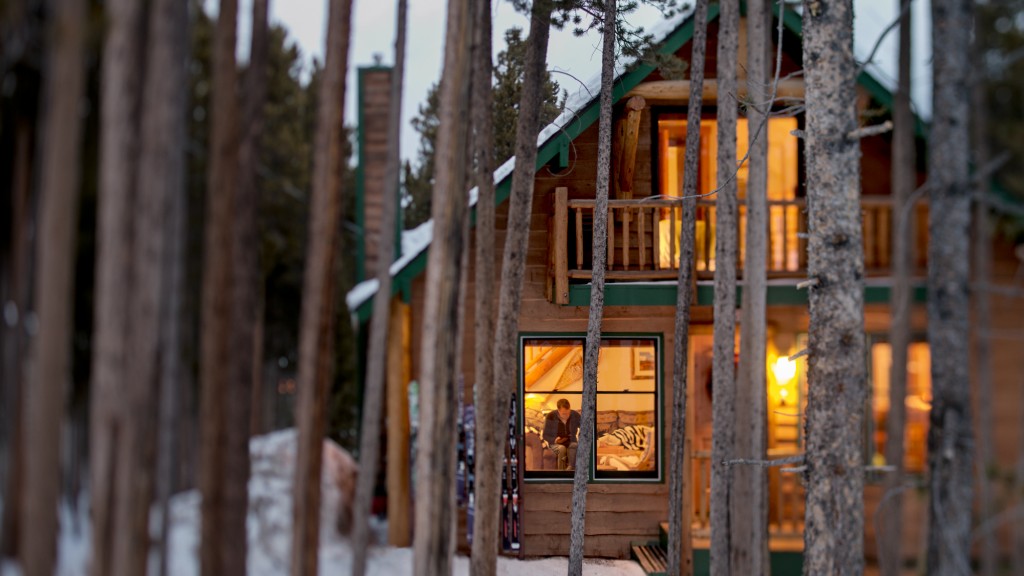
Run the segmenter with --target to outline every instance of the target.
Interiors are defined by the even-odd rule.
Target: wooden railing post
[[[555,210],[554,245],[555,249],[554,270],[555,289],[554,300],[556,304],[568,304],[568,253],[568,236],[567,232],[568,220],[568,189],[564,187],[557,187],[555,193]]]

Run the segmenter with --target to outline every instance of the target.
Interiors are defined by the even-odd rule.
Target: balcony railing
[[[678,235],[682,221],[680,204],[675,199],[609,200],[606,279],[633,281],[673,280],[678,276],[679,256]],[[568,199],[568,188],[556,188],[551,233],[550,268],[554,283],[554,301],[567,304],[570,281],[592,279],[593,218],[596,201],[592,199]],[[805,199],[768,201],[767,275],[771,278],[805,276],[807,271],[807,216]],[[866,196],[861,198],[864,264],[866,276],[886,276],[891,264],[891,238],[894,221],[891,198]],[[697,279],[710,279],[715,271],[716,203],[712,200],[698,200],[696,210],[694,256]],[[908,215],[916,226],[912,242],[915,249],[914,272],[924,271],[927,241],[927,204],[919,203]],[[737,273],[742,273],[746,223],[746,206],[741,200],[737,225],[738,252]]]

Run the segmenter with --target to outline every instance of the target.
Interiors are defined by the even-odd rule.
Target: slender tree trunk
[[[367,373],[360,431],[360,470],[353,512],[353,576],[362,576],[366,569],[370,509],[380,456],[380,434],[387,351],[391,293],[391,278],[390,265],[394,258],[394,248],[400,163],[401,98],[403,90],[407,17],[407,0],[397,0],[394,67],[391,73],[388,126],[388,147],[385,170],[385,191],[382,203],[382,215],[379,229],[377,274],[378,288],[374,298],[367,363]]]
[[[81,124],[79,110],[84,87],[85,3],[79,0],[65,0],[52,12],[47,41],[49,53],[42,111],[42,136],[39,226],[39,239],[35,258],[38,274],[35,286],[35,302],[38,330],[30,343],[28,377],[25,392],[23,500],[21,504],[21,534],[19,556],[25,576],[48,575],[54,572],[57,548],[61,439],[65,397],[70,378],[72,278],[78,196]]]
[[[969,272],[968,232],[970,217],[970,187],[968,181],[968,134],[969,76],[968,50],[971,27],[970,1],[966,0],[932,0],[933,46],[944,46],[950,49],[937,50],[934,57],[933,119],[929,145],[929,175],[930,191],[928,277],[928,332],[932,362],[933,398],[928,439],[929,483],[929,526],[927,567],[931,574],[970,574],[970,537],[972,506],[973,442],[968,374],[969,348],[962,341],[969,328],[968,276]]]
[[[695,222],[695,210],[701,142],[702,99],[705,69],[707,26],[707,0],[697,0],[693,17],[695,22],[690,64],[691,78],[691,95],[688,107],[683,191],[681,191],[682,203],[681,232],[679,242],[680,262],[678,274],[676,310],[674,329],[673,397],[669,468],[669,519],[668,574],[675,576],[692,573],[691,548],[684,543],[684,528],[691,520],[684,516],[684,487],[689,484],[685,479],[686,437],[689,331],[693,281]]]
[[[160,575],[167,575],[170,497],[176,488],[178,438],[175,430],[182,413],[181,398],[182,375],[186,370],[182,360],[182,295],[184,291],[184,247],[187,192],[184,181],[186,132],[186,70],[188,59],[188,19],[187,6],[173,0],[161,0],[153,6],[150,25],[165,37],[155,43],[162,48],[153,50],[150,70],[161,70],[166,110],[161,118],[167,125],[162,127],[167,137],[166,161],[167,175],[163,180],[168,189],[166,202],[167,242],[162,261],[163,273],[167,289],[163,297],[160,313],[162,361],[159,388],[159,424],[157,458],[156,493],[161,512],[160,549]]]
[[[863,497],[862,426],[866,389],[863,325],[863,262],[859,197],[859,140],[848,135],[857,128],[856,91],[856,65],[853,55],[853,19],[852,0],[822,5],[808,0],[804,7],[804,64],[807,80],[806,149],[809,223],[809,277],[815,283],[810,289],[808,400],[806,430],[806,469],[805,574],[863,574]]]
[[[494,340],[494,384],[496,392],[493,419],[485,420],[478,415],[476,428],[482,435],[476,446],[476,462],[495,467],[494,473],[497,480],[504,446],[504,418],[516,389],[518,346],[518,327],[533,195],[542,87],[546,71],[545,65],[553,6],[552,0],[535,0],[531,8],[531,20],[516,134],[515,157],[502,262],[498,315]],[[496,484],[486,495],[481,491],[475,514],[487,514],[474,529],[474,538],[489,533],[497,534],[500,502]],[[492,427],[491,432],[482,432],[485,427]]]
[[[752,104],[747,107],[749,147],[746,199],[747,211],[741,316],[742,338],[736,390],[736,412],[735,449],[738,457],[762,460],[766,453],[766,317],[767,199],[767,134],[766,117],[772,106],[769,95],[770,12],[768,0],[752,0],[747,2],[747,48],[748,52],[747,85]],[[767,473],[764,467],[742,466],[733,471],[732,515],[730,525],[732,540],[730,567],[736,574],[767,574],[769,569],[767,543]]]
[[[452,410],[456,402],[459,289],[464,235],[463,221],[466,215],[465,175],[468,120],[464,114],[469,102],[470,86],[470,13],[468,0],[449,0],[448,7],[445,58],[440,97],[440,115],[432,205],[434,239],[428,261],[421,355],[421,376],[420,443],[417,451],[414,544],[414,573],[418,575],[449,574],[451,569],[454,546],[454,492],[455,454],[451,423],[456,420]]]
[[[710,511],[711,527],[710,558],[712,574],[727,576],[731,575],[730,556],[732,536],[730,522],[730,508],[732,469],[723,462],[733,456],[735,448],[735,410],[736,392],[735,369],[736,272],[737,250],[737,179],[729,177],[736,171],[737,126],[737,104],[725,105],[723,100],[717,108],[718,138],[718,195],[716,199],[716,233],[713,348],[713,410],[711,507]],[[720,94],[733,94],[737,92],[736,65],[738,49],[739,5],[732,2],[723,2],[720,7],[717,67],[716,75]]]
[[[473,167],[473,177],[477,190],[475,274],[475,369],[474,382],[475,396],[476,450],[482,445],[499,447],[503,438],[498,432],[499,423],[503,421],[496,410],[499,393],[494,377],[494,310],[492,296],[495,283],[495,221],[496,203],[493,178],[492,75],[492,37],[491,4],[489,0],[477,0],[474,16],[475,47],[472,77],[472,149],[475,153]],[[478,451],[474,456],[476,474],[471,565],[472,576],[495,576],[500,502],[499,482],[501,459],[496,457],[481,461]]]
[[[603,312],[608,229],[608,202],[611,167],[613,86],[615,70],[616,0],[604,2],[601,84],[599,106],[599,123],[596,184],[593,230],[592,276],[587,334],[585,348],[581,419],[574,470],[568,575],[581,576],[583,572],[584,540],[587,486],[590,467],[590,456],[593,450],[599,356],[601,345],[601,327]]]
[[[28,234],[32,219],[31,200],[34,132],[29,118],[20,118],[15,125],[15,148],[11,181],[11,253],[8,280],[9,293],[4,297],[3,348],[3,392],[5,401],[3,411],[4,441],[6,446],[3,493],[5,505],[0,526],[0,557],[15,557],[18,549],[20,506],[23,481],[23,405],[25,377],[23,353],[27,346],[27,333],[25,319],[30,299],[30,269],[32,242]],[[14,319],[10,321],[10,303],[14,306]]]
[[[908,202],[916,184],[916,150],[914,140],[914,119],[910,104],[911,60],[911,33],[910,0],[900,0],[901,15],[899,27],[899,81],[893,104],[893,138],[892,185],[894,224],[892,234],[892,267],[893,283],[891,297],[892,323],[890,329],[891,359],[889,401],[885,454],[886,464],[895,467],[885,480],[887,507],[882,516],[882,529],[878,535],[880,568],[885,576],[899,576],[902,564],[902,486],[904,482],[904,436],[905,432],[908,349],[910,338],[910,319],[912,300],[910,281],[912,257],[913,220]]]
[[[239,138],[237,149],[237,183],[234,189],[232,220],[226,242],[230,243],[230,322],[226,337],[230,347],[223,415],[226,425],[223,434],[224,463],[222,483],[223,513],[222,568],[236,574],[246,573],[247,545],[248,484],[250,473],[250,459],[249,448],[252,392],[254,385],[253,360],[257,353],[254,347],[256,317],[259,313],[258,293],[260,280],[257,224],[258,188],[258,170],[264,121],[263,110],[266,102],[269,33],[267,21],[268,0],[255,0],[252,5],[252,28],[249,65],[244,78],[245,84],[241,126],[231,136]]]
[[[310,219],[309,247],[305,270],[300,330],[298,401],[296,416],[299,426],[293,512],[292,576],[316,575],[318,567],[320,494],[322,445],[325,429],[324,409],[332,365],[330,339],[334,313],[334,282],[333,275],[342,190],[340,181],[343,134],[343,107],[351,25],[352,0],[332,0],[329,5],[327,41],[324,72],[319,91]]]
[[[129,311],[126,305],[132,292],[132,241],[131,214],[137,165],[138,136],[137,121],[141,85],[143,12],[139,3],[130,1],[111,1],[106,8],[107,36],[104,47],[101,80],[100,157],[97,225],[96,292],[93,345],[91,417],[90,494],[93,533],[91,571],[94,576],[114,574],[117,542],[114,535],[122,531],[117,514],[119,496],[127,493],[118,470],[128,425],[125,421],[128,409],[123,388],[126,378],[129,342],[128,325]]]
[[[131,30],[149,73],[140,87],[133,87],[135,98],[141,97],[146,106],[139,108],[137,118],[129,118],[125,129],[138,134],[138,168],[130,165],[137,160],[133,155],[119,159],[135,182],[129,182],[128,198],[131,253],[127,305],[126,341],[123,380],[118,388],[121,410],[115,472],[119,492],[116,497],[111,534],[104,536],[113,540],[113,574],[133,575],[145,572],[150,550],[150,528],[149,517],[156,481],[156,462],[158,407],[161,376],[168,359],[164,348],[162,319],[166,318],[165,305],[172,292],[167,286],[167,248],[174,238],[167,217],[177,196],[183,195],[185,72],[186,55],[184,33],[186,14],[176,3],[167,1],[151,5],[149,14],[135,21],[149,28],[144,43],[142,30]]]
[[[974,193],[973,280],[981,288],[973,291],[974,316],[974,351],[977,389],[978,449],[976,468],[979,503],[979,523],[983,524],[996,514],[993,490],[993,475],[997,469],[993,444],[993,373],[990,332],[991,328],[990,293],[987,289],[992,279],[992,249],[993,235],[986,198],[990,187],[990,178],[983,177],[978,180]],[[990,160],[990,151],[988,143],[988,110],[986,106],[986,85],[979,68],[975,68],[972,89],[971,122],[974,153],[973,159],[976,170],[985,170]],[[981,537],[981,576],[994,576],[998,568],[998,547],[997,532],[990,532]],[[986,30],[979,29],[976,19],[973,49],[975,63],[985,56],[982,44]]]
[[[208,177],[202,297],[202,334],[200,372],[201,394],[201,429],[199,483],[201,495],[201,535],[200,558],[201,572],[206,576],[243,574],[245,570],[245,547],[237,549],[231,533],[237,529],[237,498],[231,492],[239,487],[231,484],[233,460],[230,427],[241,423],[228,422],[236,397],[231,391],[236,387],[232,362],[234,344],[232,340],[233,308],[234,258],[242,256],[233,250],[239,152],[238,98],[235,56],[237,11],[237,0],[222,0],[214,34],[211,106],[210,165]]]

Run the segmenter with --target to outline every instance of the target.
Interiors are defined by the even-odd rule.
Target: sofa
[[[525,469],[529,471],[557,471],[556,455],[544,444],[542,437],[543,425],[543,414],[538,410],[527,408],[525,415],[524,437]],[[656,436],[654,411],[639,411],[609,410],[597,412],[596,421],[596,433],[597,439],[615,430],[632,426],[642,426],[648,429],[648,444],[652,443]],[[598,441],[597,453],[598,457],[598,469],[611,470],[634,469],[638,470],[653,469],[654,461],[645,453],[653,450],[632,450],[622,446],[604,445]],[[635,461],[635,468],[631,465]]]

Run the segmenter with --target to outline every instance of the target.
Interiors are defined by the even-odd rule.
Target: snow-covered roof
[[[926,33],[930,24],[927,0],[913,3],[915,55],[914,70],[914,103],[917,114],[923,118],[930,118],[931,56],[930,36]],[[897,16],[896,3],[887,3],[885,8],[875,0],[855,0],[855,57],[862,62],[867,60],[881,35]],[[599,70],[574,91],[568,91],[564,111],[538,134],[537,143],[538,148],[554,138],[574,121],[578,120],[579,115],[599,97],[601,79]],[[882,41],[872,60],[865,67],[865,71],[891,93],[896,89],[896,51],[898,31],[892,30]],[[391,265],[390,272],[393,277],[426,251],[432,241],[433,221],[429,220],[418,228],[402,232],[402,256]],[[647,29],[656,44],[663,42],[693,15],[692,5],[669,18],[661,19]],[[360,283],[347,293],[346,300],[350,311],[356,311],[372,298],[380,285],[375,278]],[[513,173],[516,158],[512,156],[494,171],[494,185],[498,185]],[[616,63],[615,76],[617,82],[635,63],[635,58],[627,57]],[[476,206],[478,191],[475,187],[469,191],[469,207]],[[801,6],[787,6],[786,10],[802,13]]]

